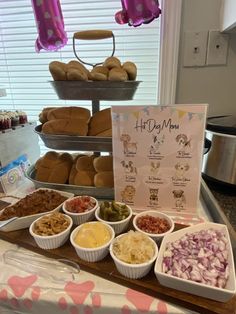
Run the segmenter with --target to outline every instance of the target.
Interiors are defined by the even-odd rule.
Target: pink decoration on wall
[[[161,301],[159,301],[157,307],[157,314],[168,314],[167,306],[165,302]]]
[[[11,305],[15,308],[20,308],[20,306],[19,302],[16,298],[12,298],[10,301]]]
[[[38,37],[36,40],[35,45],[36,53],[43,49],[51,51],[56,51],[65,46],[68,40],[67,35],[64,29],[64,22],[60,4],[60,0],[31,0],[38,32]]]
[[[84,307],[84,314],[93,314],[93,311],[91,307],[87,305]]]
[[[158,18],[161,13],[161,9],[160,9],[158,0],[121,0],[122,8],[123,9],[115,14],[115,19],[118,24],[129,24],[129,26],[133,26],[136,27],[141,25],[142,24],[147,24],[151,22],[155,19]]]
[[[89,295],[94,288],[94,282],[90,281],[86,281],[86,282],[79,284],[77,284],[73,282],[68,282],[65,287],[64,289],[66,293],[70,296],[74,303],[75,304],[83,304],[88,295]]]
[[[30,288],[37,279],[37,276],[35,275],[31,275],[26,277],[13,276],[8,279],[8,284],[11,289],[16,297],[22,297],[27,289]]]
[[[149,311],[151,304],[154,300],[154,298],[142,293],[131,289],[127,289],[126,296],[127,299],[135,306],[138,311],[145,312],[149,312]]]

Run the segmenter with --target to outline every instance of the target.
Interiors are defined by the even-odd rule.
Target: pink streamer
[[[36,40],[35,45],[36,53],[43,49],[51,51],[56,51],[65,46],[68,39],[66,33],[64,29],[64,24],[63,17],[59,0],[31,0],[37,26],[38,33],[38,37]]]
[[[159,4],[158,0],[121,0],[122,8],[122,10],[116,13],[115,18],[116,22],[119,24],[129,24],[129,26],[133,26],[136,27],[141,25],[142,24],[147,24],[151,22],[156,18],[158,18],[161,13],[161,9],[159,8]]]

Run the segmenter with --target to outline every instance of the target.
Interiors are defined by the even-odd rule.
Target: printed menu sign
[[[201,169],[203,150],[204,134],[206,118],[207,105],[183,105],[161,106],[112,106],[113,151],[115,187],[115,199],[126,203],[132,206],[135,211],[141,211],[153,209],[161,211],[190,213],[196,213],[199,197]]]

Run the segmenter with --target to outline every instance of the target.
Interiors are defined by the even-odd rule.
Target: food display
[[[127,205],[123,204],[113,201],[112,202],[104,201],[105,202],[101,202],[100,206],[99,217],[106,221],[115,222],[120,221],[127,218],[130,214],[130,210],[128,209]]]
[[[66,217],[65,215],[58,212],[57,212],[42,217],[35,222],[33,226],[33,231],[36,235],[45,236],[49,236],[61,233],[62,232],[68,228],[70,224],[70,221]]]
[[[107,226],[103,223],[102,222],[98,222],[92,223],[88,222],[81,225],[74,239],[74,242],[81,247],[86,248],[95,248],[100,247],[104,245],[111,240],[111,235],[110,231]]]
[[[65,208],[68,212],[75,213],[82,213],[87,212],[94,208],[95,207],[97,203],[95,199],[93,197],[87,196],[79,196],[67,201],[65,204]]]
[[[58,192],[50,190],[38,190],[30,194],[23,198],[13,205],[7,207],[1,212],[0,217],[0,221],[9,219],[13,217],[23,217],[51,211],[56,208],[64,202],[67,198],[63,196]]]
[[[75,107],[72,106],[68,107],[60,107],[62,108],[48,107],[44,108],[39,115],[39,120],[42,124],[42,132],[46,134],[68,135],[75,136],[89,136],[108,137],[112,137],[112,131],[111,112],[110,108],[104,109],[95,113],[91,116],[90,110],[82,107]]]
[[[154,244],[149,237],[141,233],[136,231],[130,230],[129,232],[115,239],[113,245],[113,252],[116,257],[120,260],[126,263],[131,264],[138,264],[145,263],[151,260],[155,253],[155,249]]]
[[[68,64],[58,61],[54,61],[49,64],[49,70],[52,76],[55,81],[86,81],[90,80],[95,81],[119,81],[136,80],[137,72],[137,68],[134,62],[128,61],[122,64],[120,60],[117,57],[113,56],[108,58],[103,62],[102,66],[95,66],[90,72],[83,64],[76,60],[71,60]]]
[[[26,124],[28,121],[28,119],[26,113],[22,111],[0,111],[0,130],[4,130],[12,128],[17,126],[20,125]]]
[[[224,288],[229,277],[229,269],[228,256],[227,239],[224,233],[218,230],[209,229],[207,230],[203,230],[189,234],[187,234],[176,241],[171,243],[168,243],[165,251],[162,265],[162,269],[164,273],[184,279],[193,281],[215,287]]]
[[[36,175],[36,180],[44,182],[57,183],[63,184],[67,182],[68,180],[73,163],[73,159],[71,155],[67,153],[59,153],[52,151],[48,151],[44,156],[37,160],[36,165],[35,163]]]
[[[36,171],[35,178],[37,181],[50,183],[67,184],[73,185],[84,186],[107,187],[111,188],[114,186],[113,167],[113,160],[112,156],[99,156],[82,154],[74,155],[67,153],[58,153],[54,151],[49,151],[43,156],[35,163],[35,169]]]
[[[136,221],[137,227],[143,231],[147,233],[160,234],[167,232],[170,228],[171,227],[168,221],[164,218],[156,217],[149,215],[143,215],[145,216],[140,216]]]

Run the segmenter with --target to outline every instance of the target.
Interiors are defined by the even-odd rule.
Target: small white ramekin
[[[138,231],[148,236],[158,243],[162,240],[164,236],[170,233],[174,230],[175,225],[173,220],[167,215],[161,212],[153,211],[145,211],[136,215],[135,216],[133,220],[133,225],[136,231]],[[164,233],[159,234],[149,233],[146,232],[141,229],[137,226],[137,219],[143,216],[147,216],[145,215],[153,216],[151,217],[156,217],[167,220],[170,226],[170,229]]]
[[[39,218],[33,222],[30,226],[29,231],[31,235],[34,239],[39,247],[43,249],[53,249],[57,248],[61,246],[68,240],[73,223],[72,218],[67,215],[63,214],[69,221],[70,222],[68,228],[61,232],[61,233],[49,236],[43,236],[35,234],[33,230],[34,230],[34,224],[44,217],[46,216],[50,216],[51,214],[47,215],[45,215]]]
[[[64,202],[62,208],[64,213],[72,218],[74,224],[76,225],[80,225],[85,222],[93,220],[95,216],[95,210],[96,210],[98,206],[98,202],[94,197],[88,196],[96,202],[95,206],[91,210],[81,213],[73,213],[67,210],[66,208],[67,204],[75,199],[83,197],[84,196],[76,196]]]
[[[131,279],[136,279],[141,278],[147,275],[150,271],[157,257],[158,253],[158,248],[155,242],[155,241],[150,238],[149,238],[152,243],[153,243],[155,250],[154,256],[153,256],[151,260],[147,262],[139,264],[131,264],[124,262],[117,258],[113,252],[113,245],[115,240],[127,234],[122,234],[115,238],[112,242],[109,249],[110,253],[111,256],[115,264],[118,271],[124,276]]]
[[[98,206],[95,212],[95,216],[97,220],[105,223],[110,225],[114,230],[115,231],[115,235],[117,235],[127,230],[130,221],[132,217],[132,210],[130,206],[126,205],[126,206],[129,211],[129,215],[124,219],[119,221],[113,222],[107,221],[101,218],[100,215],[100,206]],[[116,203],[124,205],[124,203],[116,202]]]
[[[80,229],[83,225],[83,224],[79,226],[74,229],[70,236],[70,241],[73,247],[74,247],[77,254],[80,258],[88,262],[96,262],[101,260],[106,257],[106,256],[109,252],[109,248],[110,244],[114,238],[116,236],[112,227],[105,223],[103,223],[108,229],[110,233],[111,238],[110,239],[107,243],[102,246],[95,248],[86,248],[82,247],[75,243],[74,239],[76,235]],[[97,221],[91,221],[93,222],[88,222],[91,224],[97,223]]]

